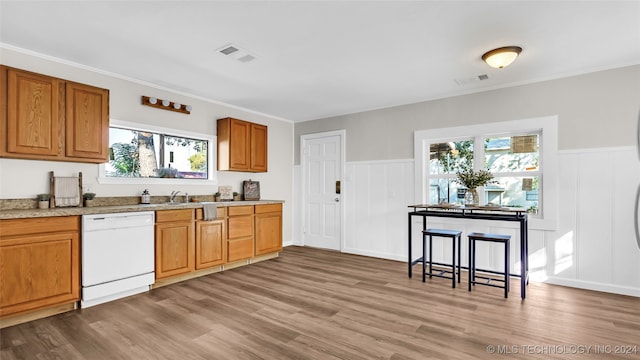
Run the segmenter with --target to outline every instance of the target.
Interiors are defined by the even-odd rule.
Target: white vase
[[[479,199],[478,195],[477,190],[476,188],[470,188],[466,191],[464,199],[465,205],[478,205],[479,203]]]
[[[48,209],[49,207],[49,201],[47,200],[41,200],[43,201],[39,201],[38,204],[39,209]]]

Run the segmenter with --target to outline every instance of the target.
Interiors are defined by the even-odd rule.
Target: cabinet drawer
[[[42,233],[77,231],[80,229],[80,216],[66,216],[64,217],[50,217],[42,218],[16,219],[0,220],[0,238],[4,238],[9,236],[35,234]]]
[[[249,215],[229,217],[228,222],[228,239],[234,239],[248,236],[253,238],[253,224],[254,226],[253,217]]]
[[[230,240],[227,242],[228,250],[227,252],[228,256],[228,261],[230,262],[238,260],[247,259],[252,257],[254,252],[253,247],[253,237],[247,238],[234,240]]]
[[[156,211],[156,223],[166,222],[183,221],[189,221],[194,219],[194,209],[177,209],[175,210],[166,210]]]
[[[228,207],[228,214],[229,216],[242,215],[249,215],[253,214],[254,208],[253,206],[231,206],[233,207]]]
[[[257,214],[264,213],[277,212],[281,212],[282,210],[282,204],[278,203],[279,204],[274,204],[256,205],[255,208],[255,213]]]
[[[226,208],[224,207],[217,207],[217,219],[224,219],[226,216]],[[196,220],[203,220],[204,216],[203,215],[203,209],[196,209]]]

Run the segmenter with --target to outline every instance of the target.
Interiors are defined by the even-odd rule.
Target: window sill
[[[209,186],[218,184],[217,179],[210,179],[206,180],[202,179],[169,178],[126,178],[104,177],[98,177],[97,180],[99,184],[129,184],[152,185],[156,184],[167,185],[202,185]]]

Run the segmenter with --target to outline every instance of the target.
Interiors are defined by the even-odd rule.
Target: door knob
[[[338,202],[341,200],[338,198],[333,199],[336,201],[334,202]]]

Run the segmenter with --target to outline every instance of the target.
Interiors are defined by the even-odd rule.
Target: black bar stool
[[[469,241],[469,291],[471,291],[473,285],[477,284],[501,288],[504,288],[504,297],[507,298],[509,289],[510,265],[510,235],[495,234],[474,232],[468,235]],[[497,279],[492,277],[476,275],[475,257],[476,253],[476,241],[485,241],[505,244],[504,245],[504,266],[503,279]],[[503,286],[490,283],[492,280],[505,283]],[[479,278],[487,280],[487,282],[477,282],[475,278]]]
[[[427,229],[423,231],[423,246],[422,269],[422,281],[426,282],[426,273],[430,278],[434,276],[443,278],[452,279],[452,287],[456,288],[456,264],[457,268],[458,282],[460,282],[460,260],[461,256],[460,253],[461,231],[438,229]],[[451,271],[445,270],[439,273],[433,273],[432,238],[434,236],[449,238],[452,240],[452,258]],[[426,271],[426,256],[427,240],[428,238],[429,256],[429,269],[428,274]],[[447,266],[450,264],[436,263],[436,265],[443,265]],[[446,273],[451,273],[451,276],[443,275]],[[456,239],[457,241],[457,257],[456,254]],[[456,262],[456,257],[457,259],[457,265]]]

